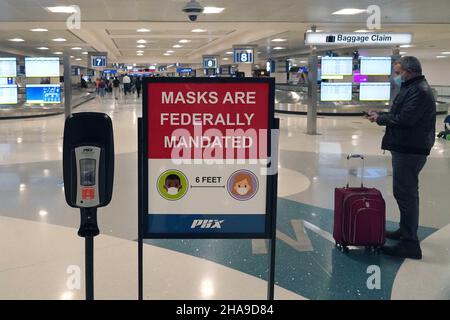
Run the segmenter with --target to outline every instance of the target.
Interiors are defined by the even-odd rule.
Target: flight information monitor
[[[335,83],[321,82],[321,101],[352,101],[352,83]]]
[[[18,103],[17,98],[17,85],[10,85],[0,84],[0,104],[16,104]]]
[[[1,57],[0,58],[0,78],[6,78],[11,77],[13,78],[17,76],[17,63],[16,58],[12,58],[6,57],[7,58]]]
[[[325,76],[347,76],[353,74],[353,57],[322,57],[321,61],[321,65],[322,79]]]
[[[25,57],[25,65],[26,77],[60,77],[60,63],[58,57]]]
[[[57,104],[61,102],[61,90],[60,85],[42,84],[30,84],[26,86],[26,102],[34,104]]]
[[[360,71],[361,75],[391,75],[391,71],[392,65],[391,57],[360,57]]]
[[[360,101],[390,101],[391,85],[389,82],[384,82],[372,83],[366,82],[368,83],[360,83]]]

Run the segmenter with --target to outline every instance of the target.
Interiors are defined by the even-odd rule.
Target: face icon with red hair
[[[258,189],[258,180],[255,174],[247,170],[240,170],[233,173],[230,177],[227,184],[229,194],[235,199],[241,201],[245,201],[249,200],[257,193]]]
[[[253,191],[253,189],[252,180],[249,174],[243,173],[239,174],[234,177],[233,189],[233,193],[236,195],[244,196],[248,194]]]

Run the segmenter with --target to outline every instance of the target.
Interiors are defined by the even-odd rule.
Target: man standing
[[[404,258],[421,259],[422,255],[417,233],[419,222],[419,174],[426,162],[428,156],[435,141],[436,107],[434,96],[430,87],[422,73],[421,65],[418,59],[413,56],[402,57],[399,61],[402,84],[400,90],[393,103],[389,112],[384,113],[370,112],[368,118],[371,122],[375,122],[381,126],[386,126],[386,132],[383,138],[382,145],[382,150],[390,150],[392,154],[393,178],[393,191],[400,210],[400,228],[394,232],[386,232],[387,238],[399,241],[395,246],[383,247],[383,252],[388,255]]]

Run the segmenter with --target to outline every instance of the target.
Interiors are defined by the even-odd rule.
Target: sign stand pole
[[[86,296],[86,300],[94,300],[94,237],[99,234],[99,231],[97,223],[97,208],[80,208],[81,214],[81,222],[79,230],[78,235],[85,238],[85,278]]]
[[[275,274],[276,252],[276,237],[277,207],[277,195],[278,175],[277,171],[272,177],[272,191],[271,214],[272,212],[271,223],[272,228],[271,233],[271,237],[269,240],[269,265],[268,288],[268,300],[274,300],[275,280]],[[277,145],[272,149],[269,143],[269,147],[271,150],[271,167],[278,171],[278,140],[276,140]],[[275,117],[274,122],[274,129],[277,130],[279,129],[279,119]]]
[[[143,301],[143,204],[143,180],[143,169],[143,135],[142,128],[143,130],[142,118],[139,118],[138,121],[138,190],[138,253],[138,299]]]
[[[85,260],[86,294],[86,300],[94,300],[94,258],[93,254],[94,244],[94,238],[92,237],[86,237],[85,240]]]

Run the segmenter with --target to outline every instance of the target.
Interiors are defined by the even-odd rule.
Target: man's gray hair
[[[405,56],[396,61],[396,63],[400,64],[402,69],[405,70],[415,73],[420,74],[422,74],[422,69],[420,61],[415,57],[411,56]]]

